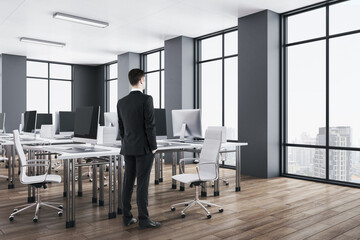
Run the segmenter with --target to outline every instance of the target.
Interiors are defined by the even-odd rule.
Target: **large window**
[[[360,60],[360,4],[358,0],[334,2],[330,4],[323,3],[305,10],[291,12],[283,14],[283,38],[282,42],[283,60],[283,93],[282,97],[283,121],[283,170],[285,174],[322,179],[326,181],[347,184],[360,183],[360,110],[353,106],[357,105],[360,86],[360,72],[358,67]]]
[[[106,79],[105,83],[106,93],[106,110],[109,112],[117,112],[118,92],[118,65],[116,61],[115,63],[111,63],[106,65]]]
[[[63,64],[31,60],[27,60],[26,101],[26,110],[36,110],[40,113],[54,113],[57,111],[72,111],[72,66],[69,64]]]
[[[227,138],[230,140],[238,140],[238,52],[237,48],[238,44],[238,33],[237,28],[232,28],[221,32],[198,38],[196,42],[196,50],[197,54],[196,61],[197,78],[198,86],[197,90],[198,98],[197,106],[202,110],[202,121],[203,135],[208,126],[227,126]]]
[[[164,69],[164,48],[153,50],[154,51],[144,53],[141,55],[142,67],[146,74],[146,93],[153,97],[154,104],[154,108],[165,108],[165,101],[164,92],[165,88]]]

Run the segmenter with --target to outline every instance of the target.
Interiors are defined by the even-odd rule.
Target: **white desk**
[[[66,205],[65,203],[66,226],[67,228],[75,226],[75,179],[75,159],[90,158],[94,158],[109,157],[109,218],[116,218],[116,206],[115,195],[112,190],[116,188],[116,160],[121,158],[116,158],[120,153],[118,148],[109,147],[103,146],[95,146],[93,150],[81,150],[74,148],[82,146],[78,144],[67,144],[65,145],[51,145],[27,147],[33,151],[44,151],[58,154],[57,159],[64,161],[64,180],[66,187]],[[122,161],[119,161],[119,169],[123,170],[122,169]],[[104,186],[100,184],[100,188]],[[118,180],[123,179],[119,177]]]

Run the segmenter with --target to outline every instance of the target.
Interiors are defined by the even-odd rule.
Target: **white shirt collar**
[[[131,92],[134,91],[141,91],[139,92],[143,93],[143,90],[137,88],[133,88],[132,87]]]

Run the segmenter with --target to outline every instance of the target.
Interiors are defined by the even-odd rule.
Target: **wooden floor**
[[[211,187],[208,188],[209,194],[208,201],[223,205],[224,213],[219,213],[216,208],[210,209],[213,214],[211,219],[206,219],[205,213],[200,208],[195,207],[188,211],[186,218],[181,218],[179,208],[174,212],[170,211],[170,204],[193,198],[195,189],[187,187],[185,192],[171,189],[171,166],[166,164],[164,182],[159,185],[153,185],[154,178],[152,174],[149,192],[149,210],[151,218],[162,223],[160,229],[152,229],[140,230],[137,226],[123,227],[121,215],[114,219],[107,219],[107,206],[99,207],[91,203],[91,184],[84,176],[84,197],[77,197],[76,228],[65,229],[65,216],[58,217],[55,210],[41,209],[38,223],[32,223],[33,209],[18,215],[13,222],[9,222],[8,217],[13,208],[26,203],[27,189],[16,180],[16,189],[8,190],[6,180],[0,178],[0,239],[77,239],[194,239],[198,240],[205,239],[313,239],[319,240],[328,239],[360,239],[360,190],[358,189],[286,178],[262,179],[242,177],[242,192],[234,193],[234,185],[235,171],[221,168],[221,175],[226,175],[230,181],[230,186],[221,185],[220,197],[213,197]],[[62,194],[62,184],[52,184],[46,190],[42,190],[42,200],[63,201]],[[134,195],[133,215],[137,216],[137,209]],[[0,174],[7,174],[6,169],[1,165]]]

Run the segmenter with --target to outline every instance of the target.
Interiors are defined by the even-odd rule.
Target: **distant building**
[[[330,150],[329,155],[329,178],[332,180],[346,181],[350,181],[351,157],[351,151],[337,150]],[[329,132],[329,146],[340,146],[345,147],[351,146],[352,138],[352,131],[350,127],[330,127]],[[324,149],[316,149],[315,152],[313,161],[314,177],[326,178],[326,154]],[[316,145],[326,145],[326,127],[321,127],[323,128],[319,128],[319,132],[316,139]]]

